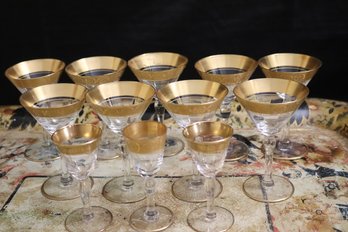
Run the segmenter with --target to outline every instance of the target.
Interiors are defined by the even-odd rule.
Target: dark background
[[[316,97],[348,101],[347,85],[348,45],[348,16],[346,0],[295,0],[291,1],[271,0],[167,0],[145,1],[92,1],[88,0],[82,1],[73,0],[69,1],[42,0],[28,1],[5,0],[1,2],[1,12],[0,16],[1,34],[0,69],[2,77],[0,79],[0,105],[17,104],[20,93],[4,76],[5,69],[21,61],[39,58],[57,58],[63,60],[66,64],[83,57],[102,55],[118,56],[126,60],[145,52],[162,51],[170,51],[180,53],[188,57],[189,62],[180,79],[200,79],[193,66],[198,59],[209,55],[227,53],[247,55],[257,60],[263,56],[278,52],[302,53],[314,56],[322,60],[323,65],[309,84],[310,97]],[[128,68],[121,80],[136,80]],[[59,82],[71,82],[64,72]],[[264,77],[258,68],[252,77]]]

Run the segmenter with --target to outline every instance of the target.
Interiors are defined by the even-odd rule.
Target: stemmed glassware
[[[127,62],[121,58],[110,56],[94,56],[92,57],[82,58],[71,63],[66,66],[65,70],[68,75],[74,82],[74,83],[82,85],[89,89],[101,84],[110,82],[119,81],[125,70],[127,66]],[[107,160],[117,158],[122,153],[116,149],[118,147],[113,143],[112,143],[109,137],[109,133],[110,129],[103,122],[102,124],[103,132],[98,154],[98,160]]]
[[[10,67],[5,71],[5,75],[18,90],[23,93],[35,87],[48,84],[57,83],[66,64],[61,60],[49,58],[44,58],[42,59],[37,59],[25,61],[16,64]],[[30,146],[25,152],[24,156],[29,160],[36,162],[47,162],[58,159],[60,157],[54,145],[53,146],[49,137],[50,136],[44,129],[43,134],[43,138],[40,143],[36,143]]]
[[[163,162],[163,156],[166,138],[166,126],[162,123],[154,121],[142,121],[133,123],[124,128],[123,133],[128,153],[132,156],[138,174],[144,178],[144,183],[147,199],[147,204],[144,206],[134,211],[131,215],[129,220],[131,227],[138,231],[160,231],[169,227],[173,222],[174,218],[171,210],[164,206],[155,204],[155,195],[156,183],[154,176],[159,170]]]
[[[198,72],[202,79],[206,80],[215,81],[225,85],[229,91],[227,95],[224,99],[220,107],[218,114],[221,120],[227,123],[229,118],[231,115],[231,109],[233,101],[235,101],[235,97],[233,93],[233,90],[236,85],[244,81],[248,80],[253,73],[257,66],[257,62],[253,59],[249,57],[241,55],[231,54],[219,54],[206,57],[199,60],[195,63],[195,68],[197,72]],[[248,146],[244,143],[240,141],[235,139],[231,139],[230,145],[226,157],[226,161],[235,161],[244,158],[248,155],[249,151]]]
[[[124,144],[122,133],[122,129],[129,124],[141,119],[142,116],[151,102],[156,91],[151,86],[143,83],[132,81],[122,81],[98,85],[87,93],[86,98],[91,107],[99,116],[102,120],[114,133],[117,140],[119,140],[114,142],[119,145],[122,152],[122,156],[124,171],[124,175],[112,179],[104,185],[102,193],[105,198],[113,202],[122,203],[129,203],[139,201],[145,198],[145,195],[143,187],[143,180],[138,176],[131,176],[130,159],[129,155],[124,149]]]
[[[321,66],[321,61],[315,57],[303,54],[291,53],[276,53],[261,58],[259,61],[259,65],[261,69],[267,78],[278,78],[296,81],[306,85],[308,84]],[[283,135],[281,139],[277,141],[274,158],[280,159],[293,160],[301,158],[306,155],[308,151],[307,146],[300,142],[296,142],[289,137],[290,121],[284,128],[283,131]],[[299,107],[298,111],[302,110],[302,108],[307,108],[309,107],[304,107],[306,103],[305,100],[303,104]]]
[[[272,168],[273,154],[278,134],[288,121],[291,116],[302,103],[307,96],[309,92],[308,88],[304,85],[298,82],[275,78],[262,78],[260,79],[248,80],[236,86],[234,92],[238,100],[248,113],[255,125],[258,131],[264,136],[265,158],[265,172],[262,176],[256,175],[248,178],[243,184],[243,190],[247,196],[257,201],[264,202],[277,202],[285,200],[292,196],[294,191],[294,187],[290,181],[285,177],[272,175]]]
[[[132,71],[139,81],[149,84],[158,90],[167,84],[173,82],[177,81],[183,70],[186,66],[188,59],[180,54],[168,52],[154,52],[150,53],[146,53],[133,58],[128,61],[128,65]],[[182,151],[184,147],[183,141],[178,138],[168,135],[165,148],[164,157],[167,157],[175,155]],[[155,95],[155,102],[154,104],[156,116],[158,121],[163,123],[165,114],[165,110],[161,103]]]
[[[78,116],[80,110],[85,100],[86,88],[80,85],[65,83],[55,83],[57,84],[52,84],[36,87],[22,94],[20,98],[20,103],[38,122],[47,132],[51,135],[59,128],[67,125],[73,123]],[[77,183],[68,172],[64,163],[64,160],[61,160],[61,165],[62,171],[61,175],[58,175],[50,177],[44,182],[41,188],[42,194],[46,197],[53,200],[68,200],[76,198],[79,196],[79,188]]]
[[[222,101],[228,93],[228,88],[219,83],[205,80],[186,80],[184,81],[179,81],[168,84],[162,88],[157,92],[157,96],[163,105],[178,125],[182,128],[184,128],[192,123],[202,121],[211,121],[215,120],[215,111],[219,108]],[[199,174],[195,165],[193,163],[193,175],[185,176],[179,179],[173,183],[172,188],[173,195],[179,199],[189,202],[201,202],[206,201],[206,195],[204,191],[204,179]],[[222,190],[222,186],[220,182],[216,181],[215,195],[219,195]]]
[[[65,220],[65,228],[69,231],[102,231],[108,227],[111,223],[113,218],[112,214],[109,210],[99,206],[90,206],[90,197],[91,184],[88,180],[90,173],[94,170],[97,157],[97,152],[101,137],[102,132],[101,128],[92,124],[76,124],[63,127],[52,134],[52,140],[57,147],[60,153],[68,171],[80,184],[80,196],[84,207],[77,209],[70,213]]]
[[[206,186],[207,206],[197,208],[190,212],[187,220],[190,227],[197,231],[212,231],[217,232],[222,231],[226,231],[234,224],[234,218],[232,213],[223,207],[215,206],[214,203],[215,182],[216,174],[222,169],[233,132],[232,127],[222,122],[198,122],[190,125],[184,129],[183,134],[190,149],[191,149],[192,157],[200,173],[205,176],[206,180],[205,182]]]

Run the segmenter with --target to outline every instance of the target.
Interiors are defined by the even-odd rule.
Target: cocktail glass
[[[218,116],[219,116],[221,120],[227,123],[231,115],[231,107],[234,100],[235,102],[235,95],[233,94],[233,90],[236,85],[244,81],[248,80],[253,73],[257,66],[257,62],[253,59],[249,57],[241,55],[229,54],[219,54],[206,57],[199,60],[195,63],[195,68],[203,80],[215,81],[225,85],[229,91],[227,95],[223,101],[218,112]],[[244,143],[240,141],[235,139],[231,139],[230,145],[226,157],[226,161],[234,161],[242,159],[247,157],[249,150],[248,146]]]
[[[128,65],[132,71],[139,81],[149,84],[154,87],[157,91],[164,86],[169,83],[177,81],[183,70],[186,66],[188,59],[182,55],[176,53],[166,52],[155,52],[151,53],[147,53],[137,56],[133,58],[128,61]],[[167,139],[165,148],[164,157],[167,157],[175,155],[179,153],[183,150],[184,146],[183,141],[176,137],[168,136]],[[157,121],[162,122],[164,121],[165,109],[160,102],[156,95],[154,104]]]
[[[101,128],[92,124],[74,124],[59,129],[53,133],[52,138],[60,153],[68,171],[80,184],[80,196],[83,204],[83,208],[79,208],[70,213],[65,220],[65,228],[69,231],[102,231],[108,227],[112,222],[113,217],[111,212],[107,209],[99,206],[90,206],[90,197],[91,184],[89,180],[90,173],[94,170],[97,157],[97,152],[101,137],[102,132]]]
[[[133,123],[124,128],[123,133],[125,140],[127,150],[134,160],[136,170],[140,176],[144,178],[144,184],[146,192],[147,200],[146,206],[141,207],[135,210],[131,215],[129,221],[131,226],[137,231],[161,231],[169,227],[174,222],[173,212],[165,206],[155,204],[155,200],[156,182],[153,176],[159,171],[163,161],[163,156],[166,138],[166,126],[162,123],[154,121],[142,121]]]
[[[276,53],[264,57],[259,60],[259,65],[261,69],[267,78],[278,78],[296,81],[306,85],[308,84],[321,66],[321,61],[315,57],[303,54],[291,53]],[[307,146],[300,142],[297,142],[290,138],[290,119],[289,122],[283,129],[283,135],[281,139],[277,141],[277,144],[275,150],[274,158],[279,159],[292,160],[299,159],[305,156],[308,152]],[[299,107],[298,111],[304,109],[308,109],[304,100],[304,103]]]
[[[228,93],[228,88],[219,83],[205,80],[187,80],[183,81],[179,81],[168,84],[162,88],[157,92],[157,96],[163,105],[178,125],[183,129],[191,123],[202,121],[211,121],[215,120],[215,111],[219,108],[222,101]],[[193,175],[184,176],[173,183],[172,190],[174,196],[181,200],[189,202],[202,202],[206,201],[206,195],[204,191],[204,178],[199,174],[195,164],[192,161]],[[222,186],[220,182],[216,180],[215,196],[219,195],[222,190]],[[188,148],[186,153],[190,153]]]
[[[214,198],[216,174],[222,169],[233,132],[232,127],[220,121],[218,122],[199,122],[191,124],[184,129],[183,134],[190,149],[191,149],[192,157],[200,173],[205,176],[206,180],[205,180],[207,200],[207,206],[194,209],[189,214],[187,220],[190,227],[196,231],[211,231],[218,232],[226,231],[234,224],[234,216],[228,209],[214,205]]]
[[[112,179],[104,185],[102,193],[105,198],[113,202],[122,203],[130,203],[139,201],[145,198],[145,193],[143,187],[143,181],[141,177],[131,175],[131,170],[130,166],[131,160],[128,154],[124,149],[124,143],[122,133],[122,129],[130,123],[140,120],[143,114],[151,102],[155,92],[154,88],[146,84],[134,81],[118,81],[120,82],[115,82],[98,85],[87,93],[86,98],[91,107],[99,116],[102,120],[115,134],[115,143],[119,145],[122,152],[122,156],[124,171],[124,175]]]
[[[127,66],[127,62],[121,58],[110,56],[94,56],[80,59],[73,62],[66,66],[65,70],[68,75],[74,82],[74,83],[82,85],[89,89],[101,84],[117,81],[119,81],[125,70]],[[116,158],[120,156],[121,151],[117,150],[117,146],[111,142],[110,133],[110,129],[103,122],[102,124],[103,132],[101,142],[98,153],[98,160],[108,160]]]
[[[59,128],[67,125],[73,123],[78,116],[80,110],[85,100],[86,88],[80,85],[64,83],[57,83],[36,87],[31,89],[21,95],[20,100],[21,105],[28,111],[47,132],[51,135]],[[62,171],[61,175],[58,175],[50,177],[44,182],[41,188],[42,194],[46,197],[53,200],[69,200],[79,197],[79,186],[77,183],[68,172],[64,163],[64,160],[61,160],[61,165]]]
[[[16,64],[10,67],[5,71],[5,75],[18,90],[23,93],[31,89],[39,86],[48,84],[57,83],[66,64],[62,60],[48,58],[44,58],[42,59],[37,59],[25,61]],[[43,128],[43,139],[38,143],[32,145],[26,150],[24,155],[28,160],[36,162],[47,162],[58,159],[60,157],[55,147],[51,142],[50,136]]]
[[[273,154],[278,134],[288,121],[291,116],[302,103],[307,96],[309,92],[308,88],[304,85],[298,82],[275,78],[262,78],[260,79],[248,80],[236,86],[234,92],[238,100],[248,113],[255,125],[257,129],[265,138],[263,143],[265,148],[265,173],[262,175],[256,175],[249,178],[243,183],[243,190],[247,196],[257,201],[264,202],[276,202],[283,201],[291,197],[294,191],[294,187],[290,181],[285,177],[272,175],[272,168]]]

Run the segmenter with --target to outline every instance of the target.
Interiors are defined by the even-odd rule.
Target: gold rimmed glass
[[[262,175],[256,175],[249,178],[243,183],[243,190],[247,196],[257,201],[264,202],[276,202],[283,201],[291,197],[294,191],[294,187],[290,181],[285,177],[272,175],[272,168],[273,154],[276,143],[277,136],[281,130],[286,124],[292,115],[303,102],[309,92],[308,88],[304,85],[298,82],[275,78],[262,78],[260,79],[248,80],[236,86],[234,92],[238,100],[248,113],[255,125],[258,131],[265,137],[263,142],[265,149],[265,173]]]
[[[64,83],[55,83],[57,84],[52,84],[36,87],[22,94],[20,98],[20,103],[38,122],[47,132],[51,135],[59,128],[67,125],[73,123],[78,116],[80,110],[85,100],[86,88],[80,85]],[[62,171],[61,175],[49,177],[43,184],[41,188],[42,194],[46,197],[53,200],[68,200],[76,198],[79,196],[79,186],[77,182],[73,180],[72,176],[68,172],[64,163],[64,160],[61,160],[61,165]]]
[[[200,173],[205,176],[206,180],[205,183],[206,187],[207,205],[206,207],[199,207],[191,211],[188,216],[187,221],[190,227],[196,231],[211,231],[218,232],[226,231],[234,224],[234,216],[228,209],[214,205],[214,198],[216,174],[222,169],[233,132],[232,127],[220,121],[218,122],[200,122],[194,123],[186,127],[182,132],[191,151],[192,157]]]
[[[89,89],[101,84],[112,82],[119,81],[125,70],[127,66],[127,62],[123,59],[118,57],[108,56],[94,56],[80,59],[73,62],[66,66],[65,70],[68,75],[73,81],[74,83],[82,85]],[[102,140],[99,149],[98,156],[98,160],[107,160],[116,158],[120,156],[121,152],[117,148],[111,141],[109,128],[103,122],[102,126],[103,130]]]
[[[140,176],[144,178],[144,186],[147,197],[147,202],[146,206],[141,207],[132,213],[129,220],[130,226],[137,231],[161,231],[169,227],[173,223],[174,219],[173,212],[165,206],[155,204],[155,196],[156,182],[154,177],[159,170],[163,162],[164,148],[165,147],[166,135],[167,130],[165,124],[154,121],[142,121],[133,123],[124,128],[123,133],[125,139],[126,149],[133,159],[135,164],[135,168]]]
[[[255,70],[257,66],[257,62],[253,59],[249,57],[241,55],[231,54],[219,54],[206,57],[199,60],[195,63],[195,68],[197,72],[198,72],[202,79],[206,80],[215,81],[225,85],[229,91],[227,95],[224,99],[219,109],[218,114],[219,118],[223,121],[227,123],[229,118],[231,115],[231,106],[235,98],[233,91],[234,87],[238,84],[244,81],[248,80]],[[242,159],[247,157],[249,150],[248,146],[244,143],[235,139],[231,139],[231,141],[226,158],[226,161],[234,161]]]
[[[183,129],[191,123],[202,121],[211,121],[215,120],[215,111],[219,108],[222,101],[228,93],[228,88],[219,83],[205,80],[186,80],[184,81],[179,81],[168,84],[157,92],[157,96],[163,105],[178,125]],[[198,170],[192,161],[193,167],[193,174],[188,176],[184,176],[173,183],[172,188],[172,192],[174,196],[181,200],[189,202],[202,202],[206,201],[206,195],[204,191],[204,178],[198,174]],[[219,195],[222,190],[222,186],[220,182],[216,180],[215,196]],[[187,149],[187,153],[190,154],[189,149]]]
[[[87,102],[91,107],[99,116],[102,120],[115,134],[115,144],[119,144],[122,156],[124,171],[124,175],[119,177],[114,178],[104,185],[102,193],[105,198],[113,202],[122,203],[130,203],[139,201],[145,198],[145,195],[143,187],[143,180],[138,176],[132,176],[130,166],[131,161],[129,155],[124,149],[122,130],[124,127],[133,122],[140,120],[143,114],[151,102],[156,91],[149,85],[134,81],[121,81],[98,85],[87,93],[86,98]]]
[[[154,52],[142,54],[133,58],[128,61],[128,65],[132,71],[139,81],[149,84],[158,90],[167,84],[173,82],[177,81],[182,72],[187,65],[188,59],[184,56],[180,54],[168,52]],[[175,155],[182,151],[184,147],[183,141],[178,138],[172,136],[168,136],[167,138],[164,156],[167,157]],[[158,121],[163,123],[164,120],[165,110],[161,103],[155,95],[155,101],[154,105],[155,109],[155,115]]]
[[[5,71],[5,75],[18,90],[23,93],[31,89],[39,86],[48,84],[57,83],[65,66],[64,62],[60,60],[51,58],[43,58],[41,59],[37,59],[25,61],[16,64],[10,67]],[[54,145],[53,146],[49,137],[50,136],[44,129],[43,134],[43,139],[40,143],[36,143],[32,145],[26,150],[24,155],[28,160],[36,162],[47,162],[58,159],[59,155]]]
[[[306,85],[310,82],[322,64],[320,60],[312,56],[307,55],[303,54],[291,53],[276,53],[261,58],[259,61],[259,65],[261,69],[267,78],[278,78],[296,81]],[[297,142],[292,139],[290,140],[289,132],[290,124],[290,120],[286,127],[284,127],[283,131],[283,135],[281,139],[277,141],[274,158],[279,159],[292,160],[299,159],[305,156],[308,152],[307,146],[300,142],[302,141]],[[309,109],[304,100],[304,103],[300,106],[298,110],[304,110]]]
[[[102,131],[101,128],[92,124],[75,124],[62,127],[52,134],[52,140],[57,147],[60,153],[68,171],[79,183],[80,187],[80,196],[84,207],[77,209],[70,213],[65,220],[65,228],[69,231],[104,231],[112,222],[113,218],[112,214],[108,209],[98,206],[90,206],[90,198],[91,184],[88,178],[95,167],[98,147],[100,143]]]

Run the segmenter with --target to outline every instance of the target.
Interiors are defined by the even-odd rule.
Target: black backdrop
[[[98,55],[108,55],[117,56],[127,60],[142,53],[156,51],[172,51],[188,56],[189,62],[180,79],[199,79],[193,67],[195,61],[205,56],[222,53],[243,54],[256,59],[269,54],[279,52],[292,52],[312,55],[322,60],[323,65],[309,84],[310,97],[316,97],[348,101],[346,67],[348,59],[348,12],[346,0],[291,0],[287,1],[275,0],[176,0],[131,1],[73,0],[68,1],[62,0],[3,0],[0,4],[1,45],[0,60],[0,105],[18,104],[19,92],[4,76],[5,69],[18,62],[30,59],[49,57],[61,59],[67,64],[80,58]],[[128,68],[121,80],[136,80]],[[64,73],[59,82],[72,82]],[[257,69],[252,78],[263,77],[261,71]]]

